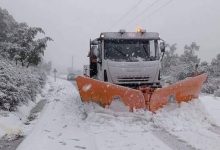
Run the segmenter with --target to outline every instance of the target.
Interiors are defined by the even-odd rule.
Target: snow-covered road
[[[187,149],[187,150],[202,149],[218,150],[220,146],[220,135],[218,131],[220,129],[215,125],[220,125],[220,99],[214,98],[210,96],[202,96],[200,99],[188,104],[182,104],[179,108],[176,106],[168,106],[156,114],[152,114],[144,111],[140,111],[132,113],[128,112],[116,112],[110,109],[104,109],[94,104],[82,104],[80,100],[78,92],[73,83],[59,79],[55,83],[52,78],[49,78],[48,83],[49,91],[46,95],[47,103],[32,130],[18,148],[18,150],[78,150],[82,149],[91,150],[143,150],[150,149],[154,150]]]
[[[50,89],[48,94],[45,98],[47,99],[47,103],[44,109],[39,118],[38,122],[33,129],[33,130],[29,135],[18,148],[18,150],[49,150],[76,149],[86,149],[90,148],[92,149],[96,149],[94,142],[92,137],[79,127],[78,123],[80,118],[78,116],[76,101],[78,96],[74,87],[72,83],[62,80],[58,79],[56,83],[54,83],[53,79],[49,77],[48,85],[49,83]]]

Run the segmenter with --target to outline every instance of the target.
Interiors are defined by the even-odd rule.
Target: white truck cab
[[[125,32],[124,30],[120,30],[120,32],[107,32],[101,33],[100,37],[90,42],[90,51],[89,55],[90,59],[90,77],[107,82],[119,85],[131,87],[136,88],[140,86],[160,86],[161,53],[165,51],[165,46],[164,42],[159,43],[160,39],[159,34],[154,32],[145,32],[144,30],[140,30],[140,32]]]

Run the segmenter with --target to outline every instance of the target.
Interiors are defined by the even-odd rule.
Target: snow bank
[[[31,124],[29,118],[32,110],[36,105],[39,102],[43,99],[48,92],[50,87],[47,83],[41,93],[37,95],[36,100],[35,102],[31,101],[29,101],[25,104],[23,105],[17,106],[16,110],[11,112],[2,110],[0,112],[0,138],[3,136],[9,140],[11,140],[15,139],[20,136],[27,135],[30,131],[31,129],[34,125],[35,121],[32,121]],[[26,123],[30,124],[28,125],[28,127]]]
[[[200,128],[209,127],[212,122],[212,119],[211,121],[210,117],[206,111],[205,107],[203,105],[200,100],[195,100],[188,103],[181,103],[180,105],[176,104],[171,104],[158,111],[154,116],[154,123],[158,126],[170,131],[180,131],[196,129]]]
[[[13,139],[17,137],[15,136],[23,135],[22,130],[21,125],[22,127],[22,122],[19,117],[15,114],[5,114],[5,116],[1,117],[0,118],[0,137],[5,136],[10,139]],[[1,115],[3,115],[2,113]]]
[[[210,101],[210,96],[206,97],[202,97],[198,100],[195,100],[188,103],[182,103],[180,106],[176,105],[177,106],[171,105],[167,106],[159,111],[154,115],[153,120],[155,127],[169,132],[171,134],[175,136],[180,140],[185,142],[189,145],[197,149],[205,150],[207,149],[218,150],[220,146],[219,140],[219,134],[214,133],[210,130],[215,124],[215,120],[213,119],[213,115],[216,116],[216,114],[212,114],[212,115],[206,110],[210,108],[210,105],[204,105],[203,101],[206,100],[210,102],[208,103],[213,103]],[[218,103],[218,108],[220,105],[220,103]]]
[[[12,140],[18,137],[18,136],[22,136],[24,133],[23,128],[24,124],[27,120],[28,117],[30,113],[30,110],[34,107],[35,103],[31,101],[29,101],[26,105],[18,106],[16,111],[12,112],[5,111],[1,110],[0,113],[0,138],[3,136],[10,140],[10,139]]]

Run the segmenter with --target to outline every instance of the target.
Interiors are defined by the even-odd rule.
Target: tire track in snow
[[[210,128],[208,130],[216,134],[220,135],[220,127],[216,125],[212,124]]]
[[[186,142],[182,140],[178,139],[178,137],[169,133],[168,131],[161,129],[156,129],[158,130],[154,130],[152,131],[153,135],[162,141],[168,146],[172,149],[175,150],[196,150],[196,148],[194,148],[194,147],[190,145]]]

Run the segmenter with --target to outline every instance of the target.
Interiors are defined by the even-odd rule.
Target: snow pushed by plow
[[[133,113],[123,111],[125,110],[115,112],[115,107],[112,111],[112,108],[108,109],[104,109],[98,105],[93,103],[85,104],[84,109],[87,117],[84,122],[87,129],[98,137],[101,143],[105,143],[105,139],[111,138],[112,140],[106,142],[109,143],[109,149],[144,149],[147,147],[150,149],[185,149],[189,150],[202,149],[219,149],[220,134],[211,128],[216,128],[216,124],[210,115],[203,103],[205,97],[201,97],[203,98],[187,103],[183,103],[180,105],[175,104],[171,104],[160,110],[155,114],[148,111],[137,111]],[[103,144],[101,148],[108,149]],[[217,125],[217,130],[219,131],[219,127]]]
[[[178,141],[182,141],[192,148],[197,149],[219,149],[219,142],[220,135],[215,133],[210,130],[213,126],[216,123],[208,113],[201,100],[194,100],[194,101],[187,103],[182,103],[181,106],[177,106],[174,110],[171,106],[166,107],[156,114],[154,116],[154,123],[159,129],[160,130],[165,131],[176,137]]]
[[[82,103],[74,83],[63,80],[59,80],[55,84],[52,79],[48,80],[52,90],[49,94],[45,108],[34,129],[17,150],[36,150],[40,149],[55,150],[78,149],[97,150],[130,150],[161,149],[166,150],[175,149],[188,149],[186,150],[204,149],[217,150],[220,146],[220,134],[212,130],[214,125],[218,125],[212,112],[206,111],[209,106],[205,96],[193,101],[189,103],[182,103],[180,106],[175,104],[169,105],[159,111],[155,114],[151,112],[142,110],[136,110],[134,113],[128,112],[124,106],[117,107],[119,102],[115,101],[115,106],[113,105],[105,109],[94,103]],[[220,105],[220,100],[216,100],[216,105]],[[208,96],[210,100],[213,97]]]

